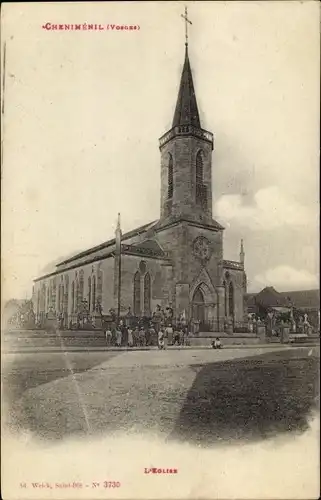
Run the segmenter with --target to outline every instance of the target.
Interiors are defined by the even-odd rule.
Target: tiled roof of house
[[[313,290],[292,291],[286,292],[281,292],[281,295],[286,297],[292,302],[295,307],[300,308],[320,308],[320,292],[317,288]]]
[[[320,292],[318,289],[310,290],[279,292],[272,287],[267,287],[258,293],[246,294],[246,302],[248,307],[254,307],[257,303],[265,307],[290,307],[291,303],[295,308],[299,309],[320,308]]]

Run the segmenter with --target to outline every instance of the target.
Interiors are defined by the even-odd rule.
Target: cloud
[[[276,186],[271,186],[258,190],[254,196],[253,204],[249,205],[243,204],[243,198],[240,194],[226,195],[221,196],[215,205],[215,214],[226,226],[232,222],[245,227],[255,230],[269,230],[284,226],[295,226],[300,227],[315,224],[317,224],[317,212],[307,208],[288,196]]]
[[[266,286],[274,286],[278,291],[282,291],[308,289],[318,288],[318,282],[319,284],[318,276],[311,273],[303,269],[298,269],[288,266],[282,265],[269,269],[262,273],[255,276],[253,285],[256,288],[262,289]]]

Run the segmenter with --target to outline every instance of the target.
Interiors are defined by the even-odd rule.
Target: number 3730
[[[119,488],[121,485],[122,484],[118,481],[104,481],[103,486],[104,484],[104,488]]]

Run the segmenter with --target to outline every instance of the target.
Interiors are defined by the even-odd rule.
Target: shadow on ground
[[[264,354],[260,356],[211,364],[201,367],[187,396],[173,430],[168,439],[191,442],[203,446],[209,446],[218,442],[222,443],[239,441],[260,440],[272,437],[279,433],[293,432],[304,432],[308,427],[308,419],[314,409],[318,409],[319,387],[318,383],[319,365],[319,358],[303,349],[299,350]]]
[[[103,369],[89,371],[84,377],[79,376],[78,382],[90,423],[90,434],[95,435],[108,433],[132,431],[134,426],[141,435],[145,432],[160,433],[170,441],[184,441],[204,447],[219,443],[231,443],[266,439],[280,433],[304,432],[308,427],[308,418],[312,411],[318,408],[318,394],[319,350],[302,348],[267,353],[260,355],[200,365],[170,366],[143,366],[121,367],[105,365]],[[53,359],[51,354],[32,364],[32,358],[17,360],[7,375],[7,381],[15,400],[11,406],[12,421],[8,424],[13,429],[28,430],[45,440],[58,440],[73,436],[88,436],[89,432],[82,403],[71,379],[44,386],[40,384],[64,378],[71,374],[67,368],[65,355],[61,353],[59,359]],[[75,373],[84,372],[118,354],[117,352],[101,353],[79,353],[67,354]]]
[[[101,352],[83,352],[79,353],[75,352],[56,352],[38,353],[35,351],[34,353],[20,354],[16,355],[11,362],[7,361],[2,369],[3,373],[2,376],[3,390],[6,401],[10,404],[22,396],[25,391],[53,381],[70,376],[71,370],[75,373],[82,373],[122,353],[117,351]]]

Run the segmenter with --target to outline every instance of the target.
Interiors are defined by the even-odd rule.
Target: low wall
[[[62,347],[60,346],[73,347],[91,347],[106,346],[106,341],[104,336],[92,334],[94,332],[87,332],[87,335],[59,336],[60,335],[32,336],[21,336],[17,337],[13,336],[7,336],[2,342],[3,349],[17,349],[26,347],[31,348]]]

